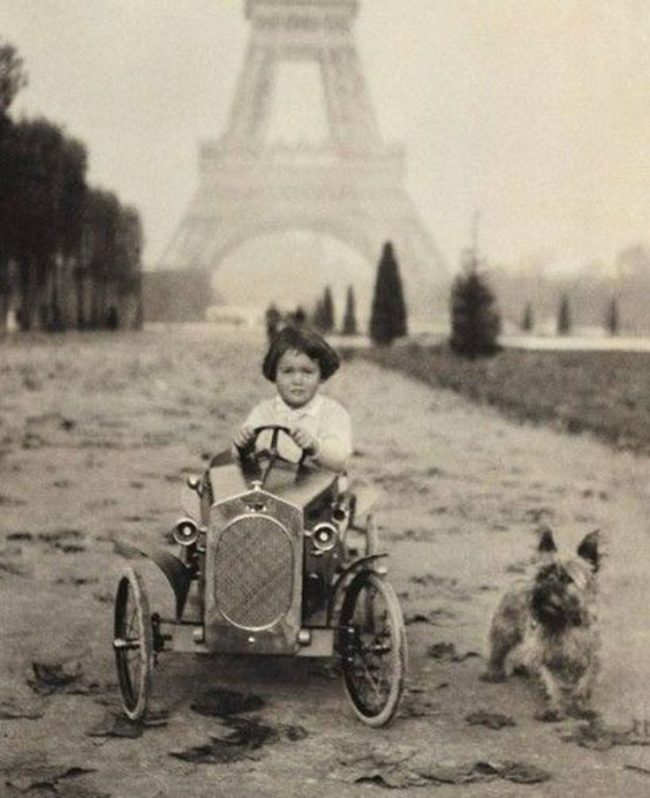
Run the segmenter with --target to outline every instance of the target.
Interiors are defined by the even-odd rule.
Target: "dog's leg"
[[[565,717],[563,706],[562,691],[552,674],[545,665],[540,663],[536,670],[545,693],[546,701],[546,706],[540,712],[536,713],[536,719],[547,722],[555,722],[561,720]]]
[[[596,714],[590,705],[593,689],[597,675],[598,669],[595,663],[591,663],[577,682],[572,695],[573,708],[577,717],[589,718]]]
[[[479,677],[486,682],[500,682],[506,680],[505,661],[510,651],[522,641],[522,637],[519,627],[509,619],[497,613],[494,618],[490,631],[489,640],[490,650],[489,657],[485,672]]]

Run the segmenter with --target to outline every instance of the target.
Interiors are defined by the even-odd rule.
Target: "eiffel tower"
[[[161,268],[214,271],[227,254],[246,241],[259,235],[304,230],[330,235],[363,255],[374,271],[384,242],[391,239],[396,252],[411,316],[431,317],[436,288],[447,284],[447,273],[442,259],[404,188],[404,152],[400,146],[387,146],[382,141],[355,44],[353,26],[360,0],[246,0],[246,15],[251,25],[251,32],[228,123],[220,140],[203,143],[200,148],[198,188],[162,259]],[[269,143],[266,139],[279,64],[294,60],[317,62],[322,82],[329,135],[322,145]]]

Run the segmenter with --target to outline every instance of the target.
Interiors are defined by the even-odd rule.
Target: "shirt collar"
[[[317,416],[322,404],[322,397],[318,394],[308,403],[298,408],[294,408],[290,406],[278,395],[275,398],[275,407],[276,411],[283,412],[298,417],[308,416],[317,417]]]

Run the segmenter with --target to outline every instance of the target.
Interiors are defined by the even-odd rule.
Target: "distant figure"
[[[302,306],[298,306],[294,312],[289,315],[287,320],[288,324],[299,329],[305,325],[306,321],[306,314]]]
[[[273,303],[267,308],[265,316],[267,338],[269,343],[274,339],[278,332],[279,326],[282,319],[282,315],[276,306]]]

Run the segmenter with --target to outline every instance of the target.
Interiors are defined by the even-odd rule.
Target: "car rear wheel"
[[[339,619],[339,648],[345,689],[357,716],[366,724],[376,727],[388,724],[397,712],[403,689],[407,662],[407,650],[405,628],[400,606],[393,588],[381,575],[365,570],[355,577],[345,591]]]
[[[153,666],[153,636],[151,618],[147,596],[141,575],[130,566],[125,571],[118,584],[114,614],[114,637],[113,646],[115,654],[117,674],[125,713],[132,720],[142,719],[146,712],[151,686],[151,677]]]

